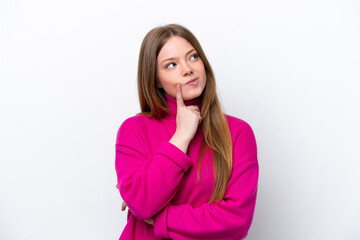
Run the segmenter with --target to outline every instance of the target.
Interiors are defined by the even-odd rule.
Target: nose
[[[188,63],[184,63],[182,69],[182,75],[185,76],[191,75],[193,72],[192,68],[191,67]]]

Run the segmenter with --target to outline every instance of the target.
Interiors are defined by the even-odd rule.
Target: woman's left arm
[[[250,126],[245,121],[234,143],[233,160],[233,171],[227,186],[226,192],[223,199],[219,202],[205,203],[199,207],[195,208],[189,204],[173,205],[171,203],[160,212],[153,217],[154,231],[155,235],[160,238],[165,238],[182,239],[187,240],[204,238],[209,239],[235,240],[242,239],[246,237],[253,218],[256,200],[257,192],[259,169],[257,158],[257,149],[254,135]]]

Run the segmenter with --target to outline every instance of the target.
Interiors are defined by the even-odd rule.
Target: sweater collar
[[[164,92],[165,98],[170,110],[170,116],[176,117],[177,111],[177,102],[176,98],[173,98],[166,94],[168,93]],[[201,113],[201,106],[203,94],[200,95],[200,96],[191,100],[184,101],[185,106],[194,105],[198,106]]]

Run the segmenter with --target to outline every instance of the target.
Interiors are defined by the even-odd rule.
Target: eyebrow
[[[161,62],[162,63],[168,60],[172,60],[176,58],[172,57],[167,59],[166,59]],[[194,48],[190,50],[184,55],[187,55],[195,50]]]

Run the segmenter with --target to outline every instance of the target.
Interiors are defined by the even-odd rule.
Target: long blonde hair
[[[202,158],[207,147],[211,148],[213,153],[214,177],[214,187],[209,202],[218,201],[222,200],[225,194],[226,188],[232,172],[232,146],[231,135],[226,118],[222,111],[216,92],[216,86],[214,74],[200,44],[194,35],[186,28],[177,24],[170,24],[154,28],[147,34],[143,40],[139,54],[137,80],[139,100],[141,112],[136,115],[144,115],[158,119],[162,118],[166,114],[170,112],[164,94],[164,89],[156,87],[156,63],[157,57],[162,47],[171,36],[179,36],[187,40],[195,49],[202,60],[206,71],[206,85],[203,91],[202,96],[201,114],[202,120],[200,126],[203,132],[203,137],[197,165],[197,171],[198,181],[200,178],[200,170]]]

